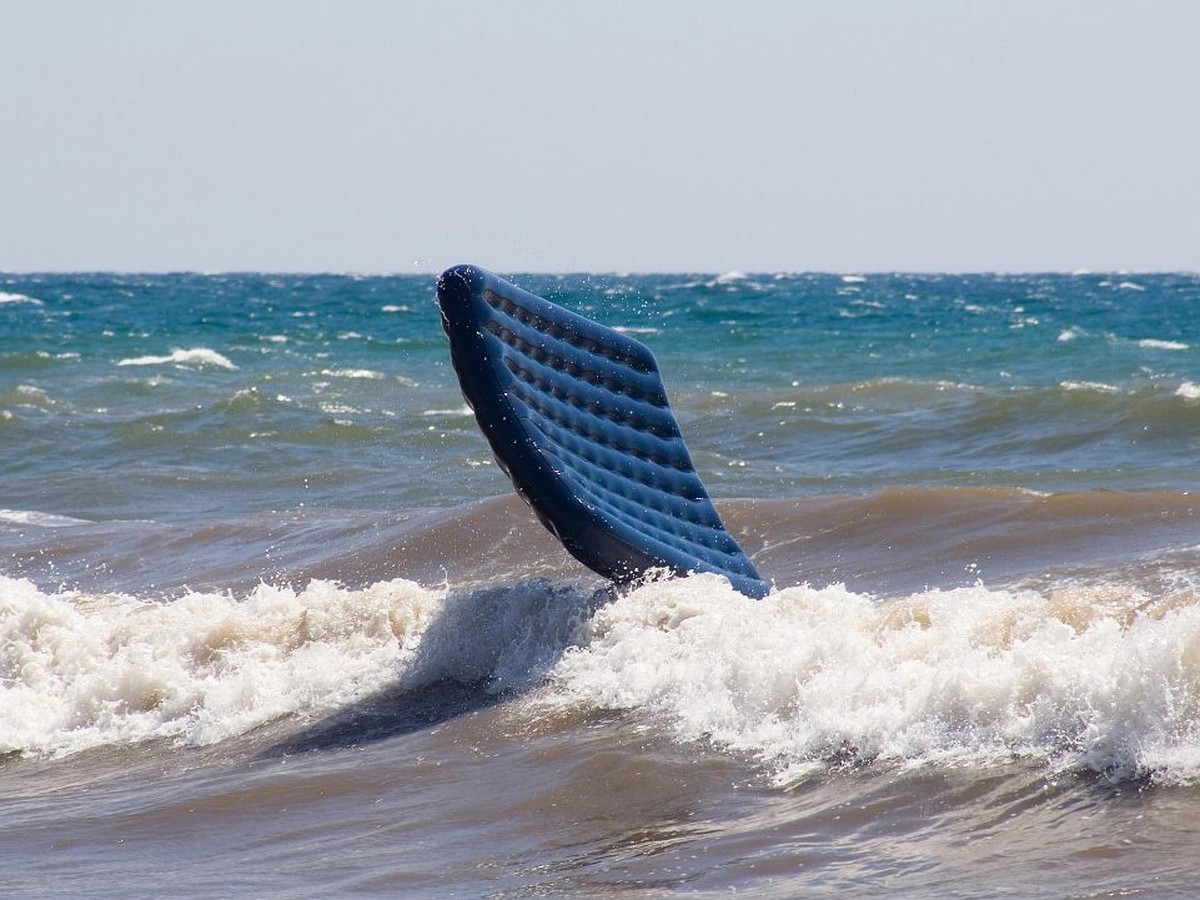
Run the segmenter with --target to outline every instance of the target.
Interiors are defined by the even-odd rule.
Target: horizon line
[[[964,276],[1017,276],[1048,275],[1078,277],[1097,275],[1200,275],[1200,269],[1143,268],[1086,268],[1064,269],[1042,268],[1018,269],[821,269],[648,269],[532,269],[491,267],[470,263],[486,270],[505,274],[541,277],[594,276],[618,277],[699,276],[730,279],[762,277],[825,276],[838,277],[921,276],[947,275]],[[198,269],[180,268],[114,269],[106,268],[22,269],[0,269],[0,277],[68,276],[76,275],[157,276],[182,275],[205,277],[232,276],[275,276],[306,277],[327,276],[373,278],[436,278],[453,265],[442,269],[430,269],[426,271],[330,269]]]

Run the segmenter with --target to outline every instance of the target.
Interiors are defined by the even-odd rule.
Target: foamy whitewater
[[[587,621],[570,621],[583,601],[547,604],[545,584],[455,595],[398,578],[356,590],[317,580],[299,590],[261,585],[244,596],[188,592],[166,604],[118,594],[43,593],[27,581],[1,580],[5,684],[0,751],[69,752],[161,738],[186,746],[211,744],[284,717],[324,714],[392,684],[416,689],[446,679],[485,683],[492,692],[538,687],[537,702],[551,708],[635,710],[660,720],[684,741],[705,741],[758,758],[781,784],[818,771],[839,754],[904,765],[987,765],[1025,759],[1053,770],[1085,770],[1188,784],[1200,776],[1200,610],[1191,587],[1153,598],[1118,588],[1062,587],[1047,594],[979,587],[927,591],[884,602],[840,587],[788,587],[757,603],[735,592],[714,575],[655,582],[616,597]]]
[[[1195,495],[1200,436],[1200,279],[1192,275],[727,275],[514,277],[516,282],[637,336],[653,348],[698,469],[731,530],[775,589],[753,602],[716,577],[656,578],[619,592],[576,564],[512,494],[456,389],[427,277],[0,275],[0,786],[6,825],[0,844],[0,883],[8,895],[344,895],[485,896],[667,894],[983,896],[1189,896],[1200,874],[1194,852],[1200,806],[1200,506]]]

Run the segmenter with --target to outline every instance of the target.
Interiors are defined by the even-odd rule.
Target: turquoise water
[[[1192,488],[1200,442],[1200,279],[1190,275],[870,276],[516,276],[516,282],[635,335],[654,349],[702,474],[718,496],[759,497],[871,491],[889,485],[1008,485],[1038,490]],[[0,424],[7,455],[4,506],[86,518],[143,517],[185,519],[298,506],[397,508],[453,504],[503,491],[458,396],[431,298],[432,279],[416,277],[216,275],[0,277]]]
[[[511,275],[516,283],[627,332],[653,348],[697,468],[728,525],[774,590],[756,603],[706,575],[647,583],[617,596],[573,561],[513,495],[459,393],[434,305],[432,276],[101,274],[0,275],[0,890],[30,896],[392,895],[497,897],[710,894],[968,896],[1190,896],[1200,875],[1194,854],[1200,805],[1200,468],[1200,276],[1192,274],[980,275]]]

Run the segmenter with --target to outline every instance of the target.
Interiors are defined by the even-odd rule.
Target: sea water
[[[0,274],[0,890],[38,896],[411,894],[415,896],[900,894],[910,896],[1189,896],[1200,877],[1200,615],[1195,582],[1200,568],[1200,278],[1192,274],[899,275],[726,273],[722,275],[510,275],[517,284],[633,335],[654,350],[694,460],[728,525],[774,589],[765,601],[746,600],[717,577],[657,578],[620,593],[575,563],[512,494],[458,391],[427,276]]]

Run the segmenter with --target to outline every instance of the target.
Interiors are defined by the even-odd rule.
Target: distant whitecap
[[[1177,351],[1189,349],[1189,345],[1185,343],[1177,341],[1153,339],[1142,339],[1137,342],[1139,347],[1146,349],[1170,350]]]
[[[8,304],[25,303],[39,306],[44,305],[41,300],[18,293],[13,293],[0,291],[0,304]]]
[[[123,359],[118,362],[117,366],[142,366],[171,364],[181,367],[197,367],[208,366],[234,370],[238,368],[235,364],[222,354],[208,348],[176,349],[166,356],[146,356]]]
[[[373,370],[358,368],[338,368],[334,369],[323,369],[320,374],[329,377],[354,379],[375,380],[386,377],[381,373]]]
[[[1087,391],[1110,394],[1120,393],[1120,388],[1114,385],[1099,382],[1087,381],[1064,381],[1059,384],[1064,390],[1073,391]]]
[[[458,407],[441,409],[426,409],[421,412],[421,416],[426,417],[460,417],[473,415],[472,408],[465,403]]]

